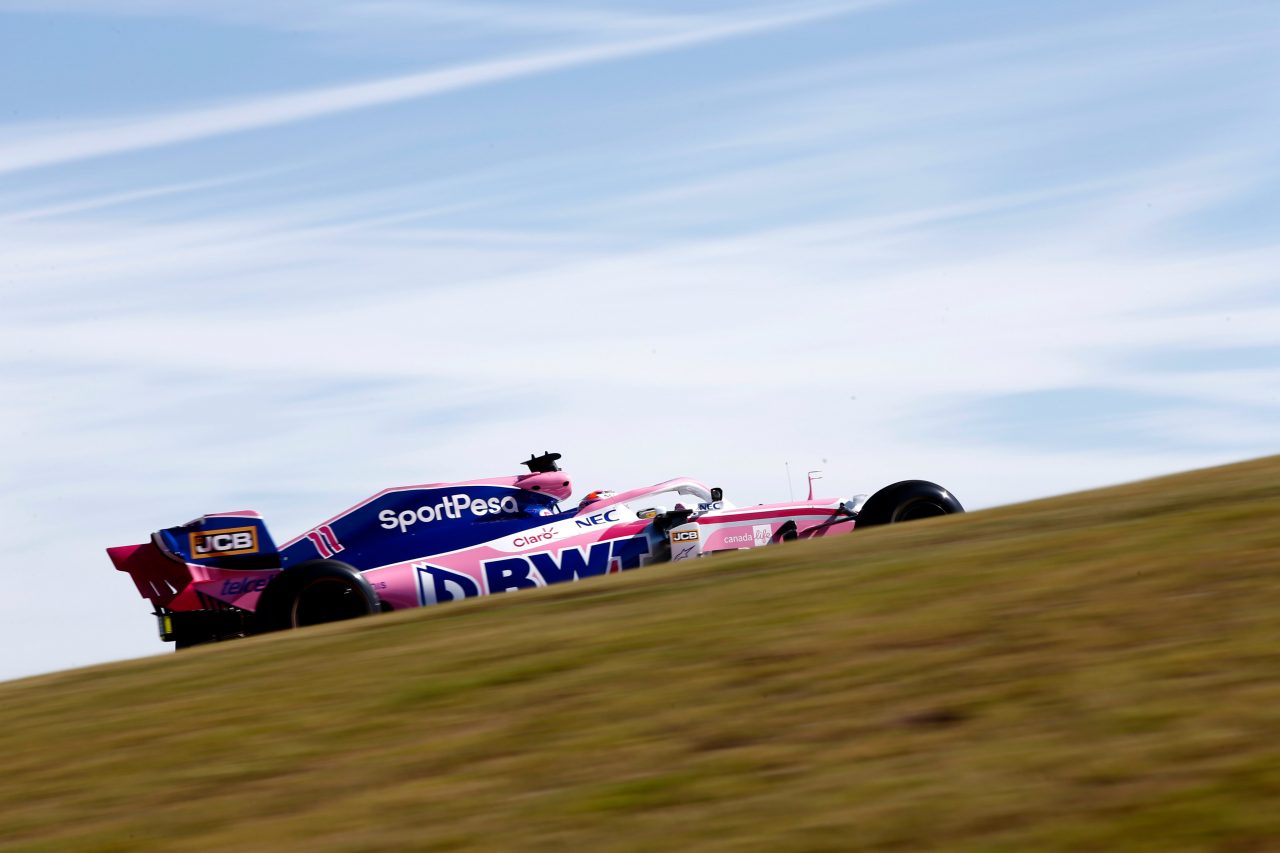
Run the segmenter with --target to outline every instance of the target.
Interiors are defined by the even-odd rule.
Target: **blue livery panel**
[[[314,529],[284,549],[281,555],[284,565],[320,558],[335,558],[363,570],[465,548],[569,516],[572,512],[559,513],[554,497],[513,487],[486,485],[458,485],[393,491],[379,496],[327,524]]]
[[[256,570],[280,567],[280,556],[264,522],[260,518],[248,516],[212,516],[200,518],[186,524],[161,530],[156,533],[165,550],[182,560],[192,563],[230,569]]]

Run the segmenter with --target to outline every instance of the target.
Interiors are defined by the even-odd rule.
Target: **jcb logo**
[[[256,528],[252,527],[236,528],[190,533],[190,549],[192,556],[196,559],[254,553],[258,550]]]
[[[698,541],[700,536],[699,531],[695,530],[688,530],[684,531],[673,531],[670,535],[670,539],[672,543],[692,541]]]

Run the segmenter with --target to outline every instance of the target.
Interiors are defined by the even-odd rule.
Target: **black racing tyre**
[[[361,573],[347,564],[333,560],[313,560],[288,568],[275,577],[261,595],[255,614],[256,633],[264,633],[356,618],[380,612],[378,597]]]
[[[964,512],[963,507],[955,497],[940,485],[923,480],[909,480],[895,483],[878,491],[869,498],[858,513],[855,528],[895,523]]]

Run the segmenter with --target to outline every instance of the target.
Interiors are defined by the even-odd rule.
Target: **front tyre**
[[[255,612],[256,633],[264,633],[356,618],[379,612],[380,608],[376,593],[361,573],[347,564],[333,560],[313,560],[285,570],[275,577],[262,594]]]
[[[895,483],[878,491],[869,498],[859,511],[855,523],[855,528],[909,521],[932,517],[964,512],[963,506],[952,494],[938,484],[919,480],[909,480]]]

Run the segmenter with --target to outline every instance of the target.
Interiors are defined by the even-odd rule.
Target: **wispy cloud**
[[[598,35],[647,32],[686,28],[705,15],[648,13],[611,4],[587,3],[540,3],[535,7],[517,2],[462,2],[458,0],[275,0],[269,4],[249,0],[0,0],[0,10],[49,14],[86,14],[143,17],[182,17],[291,30],[312,31],[369,24],[380,28],[421,24],[437,27],[453,23],[472,24],[489,31],[517,30]]]
[[[262,178],[280,170],[259,170],[254,172],[149,187],[123,192],[103,194],[35,206],[15,206],[7,212],[0,209],[0,223],[13,223],[81,214],[179,195],[197,192]]]
[[[492,29],[509,29],[544,32],[583,33],[593,35],[650,33],[685,29],[700,22],[709,23],[704,15],[693,14],[671,15],[648,14],[604,6],[539,4],[535,6],[512,3],[491,3],[468,0],[457,2],[434,0],[426,3],[401,0],[369,0],[342,5],[338,11],[343,19],[373,18],[385,21],[441,23],[454,22],[476,24]]]
[[[18,142],[0,146],[0,174],[299,122],[330,115],[428,97],[477,86],[753,35],[849,14],[885,4],[885,0],[866,0],[854,3],[807,5],[781,15],[743,17],[669,34],[474,63],[366,82],[250,99],[224,105],[112,122],[99,122],[89,128],[27,135]]]

